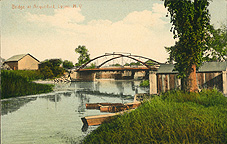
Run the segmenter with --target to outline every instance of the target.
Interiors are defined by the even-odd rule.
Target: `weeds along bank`
[[[39,79],[43,79],[43,75],[38,72],[40,71],[23,71],[17,70],[19,71],[13,71],[1,70],[1,97],[2,99],[7,98],[20,96],[37,94],[50,92],[53,91],[53,85],[45,84],[40,84],[34,83],[31,81]]]
[[[199,93],[188,93],[177,91],[173,91],[162,94],[159,96],[154,97],[148,101],[144,102],[140,107],[133,111],[120,116],[115,117],[111,122],[103,124],[84,139],[83,143],[146,143],[227,143],[227,128],[226,124],[227,114],[227,98],[222,95],[221,93],[214,89],[215,90],[205,90]]]

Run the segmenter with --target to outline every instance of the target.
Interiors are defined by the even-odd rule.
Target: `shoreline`
[[[35,80],[32,82],[36,83],[41,84],[54,84],[54,81],[52,80]]]

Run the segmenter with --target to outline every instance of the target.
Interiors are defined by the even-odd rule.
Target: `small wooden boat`
[[[86,109],[97,109],[101,111],[102,112],[111,112],[112,114],[99,115],[95,116],[89,116],[81,118],[81,119],[84,124],[83,128],[85,129],[89,126],[95,125],[99,125],[103,123],[104,121],[108,121],[112,117],[117,115],[122,114],[125,112],[133,110],[138,107],[139,107],[145,96],[145,94],[136,94],[134,98],[134,102],[132,103],[128,103],[124,104],[120,103],[90,103],[86,104]]]
[[[141,103],[137,101],[136,102],[123,104],[121,103],[90,103],[86,104],[86,109],[96,109],[101,111],[102,112],[112,112],[110,113],[118,112],[131,109],[137,108]]]
[[[90,103],[86,104],[86,109],[100,109],[101,106],[122,106],[125,104],[119,103]]]
[[[113,106],[115,105],[111,106],[102,106],[99,108],[101,112],[109,112],[113,113],[122,111],[136,108],[142,103],[139,102],[133,102],[135,103],[130,103],[119,105],[117,105]]]
[[[130,109],[129,108],[129,107],[125,105],[121,105],[123,106],[101,106],[100,109],[101,112],[109,112],[113,113],[122,111]]]
[[[114,113],[110,114],[103,115],[93,116],[89,116],[81,118],[82,121],[84,125],[92,126],[93,125],[98,125],[102,124],[106,119],[107,121],[109,117],[110,120],[111,117],[117,115],[117,113]]]
[[[106,121],[110,120],[111,118],[112,117],[117,115],[122,114],[126,112],[130,112],[132,110],[126,110],[128,111],[123,111],[116,113],[106,114],[104,115],[90,116],[85,117],[81,118],[82,121],[85,127],[86,126],[99,125]]]

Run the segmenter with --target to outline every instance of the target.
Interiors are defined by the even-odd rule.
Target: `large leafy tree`
[[[62,60],[60,59],[49,59],[51,60],[46,60],[40,63],[39,66],[39,70],[41,73],[42,74],[43,74],[45,79],[50,78],[59,77],[63,75],[65,71],[60,65],[62,64]]]
[[[179,72],[179,76],[182,80],[182,89],[189,91],[195,91],[198,89],[196,79],[196,69],[201,63],[203,59],[203,54],[206,49],[206,42],[208,41],[210,33],[209,34],[210,24],[210,17],[208,9],[209,4],[208,0],[164,0],[164,4],[168,9],[170,17],[170,22],[172,23],[171,32],[173,32],[174,38],[178,38],[178,42],[176,42],[176,45],[167,49],[175,62],[175,69]]]
[[[78,60],[78,63],[76,63],[76,66],[82,66],[80,65],[84,64],[90,60],[90,55],[88,49],[84,46],[80,46],[79,44],[78,48],[75,49],[75,52],[81,55],[79,56]]]

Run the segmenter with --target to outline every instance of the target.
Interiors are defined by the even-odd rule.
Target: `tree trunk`
[[[188,84],[188,88],[190,92],[197,92],[198,90],[197,82],[196,75],[196,65],[194,65],[196,64],[192,65],[192,71],[189,76],[188,80],[189,80]]]
[[[191,68],[192,70],[188,77],[184,79],[182,79],[182,85],[181,89],[191,92],[197,92],[198,90],[196,75],[196,66],[194,63]]]

